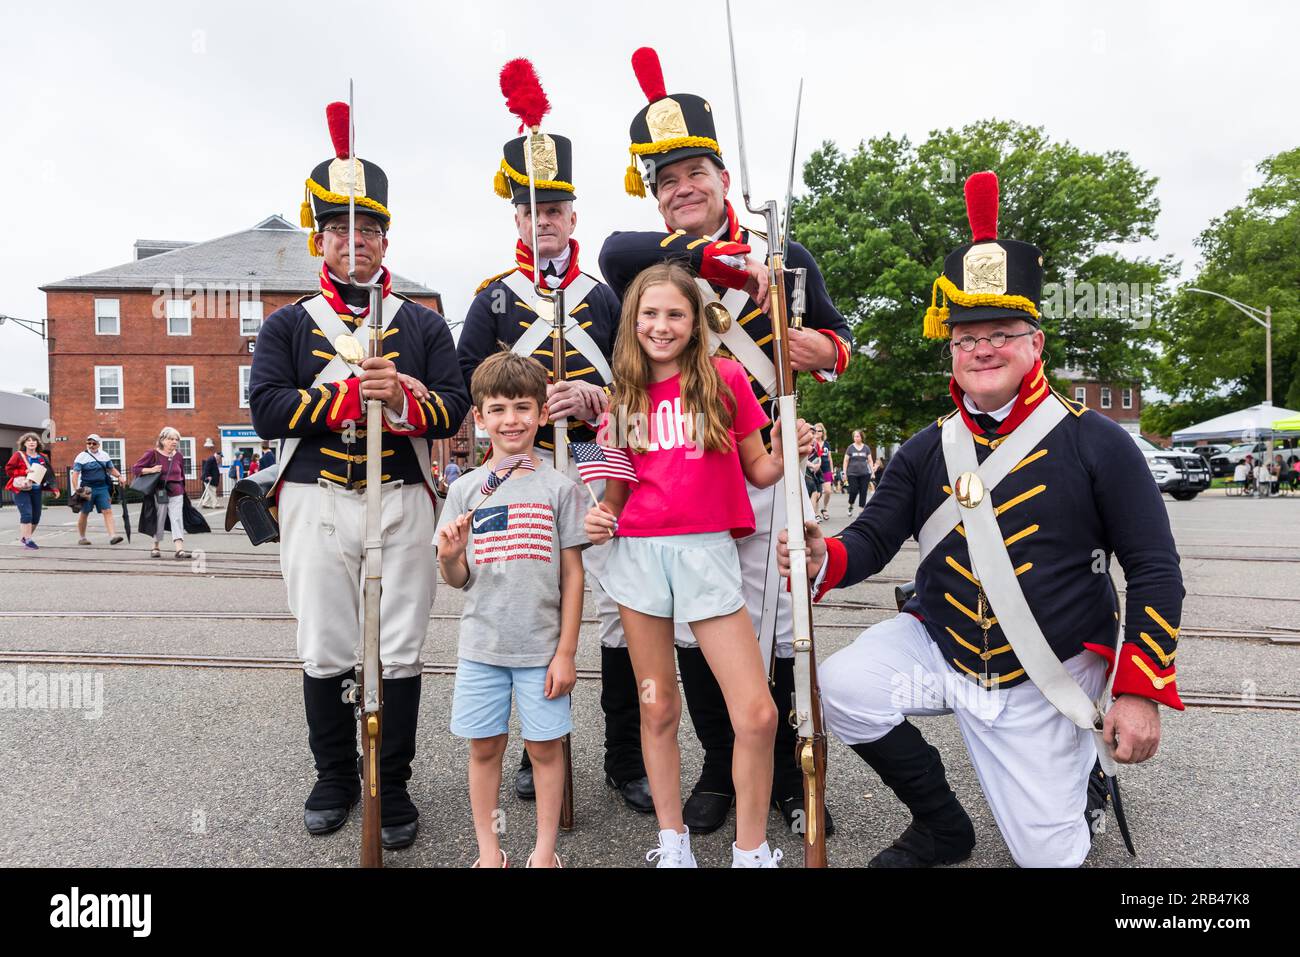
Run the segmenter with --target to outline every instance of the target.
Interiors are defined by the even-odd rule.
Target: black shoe
[[[725,823],[729,811],[734,801],[734,794],[721,793],[703,790],[697,785],[683,807],[683,822],[694,834],[707,834],[717,830]]]
[[[975,836],[972,823],[962,810],[966,828],[965,833],[955,833],[939,836],[923,823],[915,820],[895,842],[875,856],[868,864],[868,868],[924,868],[958,863],[970,857],[975,843]]]
[[[879,740],[868,744],[853,744],[851,749],[864,759],[912,813],[912,823],[903,834],[869,863],[869,867],[928,867],[959,862],[969,857],[975,845],[975,834],[972,822],[949,785],[939,752],[926,742],[914,725],[904,721]]]
[[[313,754],[317,778],[305,804],[304,825],[311,834],[325,834],[337,830],[345,823],[352,805],[360,797],[360,781],[358,777],[356,739],[357,726],[352,705],[343,700],[343,682],[351,676],[346,674],[329,678],[316,678],[303,674],[303,689],[310,748]]]
[[[381,838],[382,846],[388,850],[402,849],[410,846],[414,842],[418,827],[418,818],[405,823],[381,827]]]
[[[780,812],[792,833],[801,836],[803,832],[804,802],[802,793],[796,793],[783,798],[772,797],[771,806]],[[825,807],[824,830],[827,837],[835,834],[835,828],[829,807]]]
[[[654,812],[654,806],[647,777],[639,777],[619,784],[610,775],[606,775],[606,781],[607,785],[618,790],[627,806],[638,813],[649,814]]]
[[[532,765],[518,767],[514,779],[514,790],[517,797],[525,801],[535,801],[536,795]]]
[[[331,833],[341,828],[346,822],[350,814],[351,804],[344,806],[318,810],[304,809],[304,823],[307,831],[314,835],[322,835]]]

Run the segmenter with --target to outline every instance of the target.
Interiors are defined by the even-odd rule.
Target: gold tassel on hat
[[[932,286],[932,301],[924,316],[923,329],[923,337],[933,339],[942,339],[948,337],[948,331],[944,324],[949,317],[949,310],[945,302],[943,306],[938,306],[936,301],[940,293],[939,288],[941,276]]]
[[[502,169],[498,169],[494,177],[493,185],[495,194],[500,197],[509,199],[512,195],[505,173]]]
[[[633,158],[625,173],[625,190],[628,195],[641,198],[646,196],[644,181],[637,166],[635,155],[633,153]]]
[[[316,235],[314,232],[308,234],[308,246],[310,255],[317,257],[323,256],[323,252],[318,246],[316,242]]]

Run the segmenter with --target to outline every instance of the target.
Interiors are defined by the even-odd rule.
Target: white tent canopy
[[[1192,425],[1173,433],[1173,443],[1181,443],[1202,440],[1225,440],[1235,442],[1252,441],[1267,438],[1273,431],[1273,424],[1276,420],[1293,417],[1300,413],[1270,404],[1263,403]]]

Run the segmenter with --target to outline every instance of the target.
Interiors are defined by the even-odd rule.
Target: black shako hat
[[[958,247],[945,258],[942,275],[932,285],[932,302],[925,315],[923,333],[928,338],[947,338],[950,327],[963,323],[1003,318],[1021,318],[1039,328],[1043,278],[1043,255],[1039,248],[1029,243],[996,238],[999,200],[999,183],[995,173],[987,171],[972,174],[966,181],[964,190],[968,217],[972,232],[972,242]]]
[[[515,205],[530,204],[527,149],[531,151],[536,199],[537,203],[567,201],[576,199],[572,178],[572,143],[567,137],[541,133],[539,128],[542,119],[549,110],[549,103],[532,63],[522,57],[507,62],[500,73],[500,85],[509,110],[520,119],[519,131],[527,133],[506,143],[503,148],[503,158],[494,178],[494,191],[501,197],[511,199]]]
[[[632,53],[632,68],[649,103],[635,115],[630,127],[631,161],[625,173],[625,190],[629,195],[645,197],[645,182],[656,192],[656,172],[677,161],[697,156],[707,156],[721,168],[725,169],[716,135],[712,110],[708,101],[697,95],[685,93],[667,94],[658,54],[652,48],[644,47]],[[645,181],[635,163],[638,156],[645,167]]]
[[[349,156],[350,109],[347,103],[335,102],[326,106],[327,122],[336,157],[319,163],[305,183],[305,195],[300,212],[300,222],[304,228],[318,230],[327,219],[349,212],[349,186],[355,181],[355,201],[357,213],[371,216],[381,221],[386,231],[392,222],[388,207],[388,181],[386,173],[374,162]],[[314,233],[309,238],[309,248],[314,256],[323,255],[316,246]]]

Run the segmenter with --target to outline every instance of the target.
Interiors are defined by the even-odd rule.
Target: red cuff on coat
[[[326,423],[333,431],[343,431],[349,422],[358,427],[364,426],[360,394],[359,381],[356,377],[330,384],[332,395],[327,408]]]
[[[847,343],[833,331],[825,329],[812,329],[830,338],[836,347],[836,360],[832,370],[835,376],[842,375],[846,369],[850,358],[850,351]],[[811,374],[816,381],[829,381],[817,370],[812,370]]]
[[[843,578],[847,569],[847,550],[839,538],[832,537],[826,539],[827,549],[827,569],[821,585],[814,597],[814,601],[819,601],[827,592],[836,587]]]
[[[747,256],[752,248],[746,244],[728,241],[716,241],[706,245],[702,251],[702,263],[699,271],[700,277],[707,281],[717,283],[731,289],[742,289],[749,278],[749,273],[744,269],[738,269],[719,260],[719,256]]]
[[[1163,667],[1151,659],[1142,649],[1130,642],[1125,642],[1122,646],[1112,693],[1116,697],[1122,694],[1130,694],[1151,699],[1177,710],[1186,709],[1177,694],[1175,668],[1172,663],[1167,667]]]

